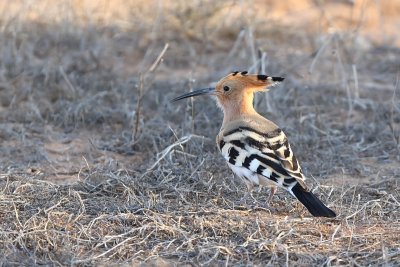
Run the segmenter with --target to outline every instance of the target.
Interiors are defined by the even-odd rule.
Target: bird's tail
[[[313,216],[318,217],[336,217],[336,216],[335,212],[330,209],[323,204],[312,192],[308,191],[302,187],[298,182],[291,190],[293,194],[308,210]]]

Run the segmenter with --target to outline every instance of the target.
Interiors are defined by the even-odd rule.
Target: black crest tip
[[[272,77],[272,81],[277,82],[281,82],[286,78],[280,77]]]
[[[270,77],[266,75],[259,74],[258,76],[257,74],[257,79],[263,81],[265,81]]]
[[[267,80],[275,82],[280,82],[284,80],[284,78],[282,77],[273,77],[265,75],[259,74],[258,76],[257,74],[257,79],[263,81],[267,81]]]

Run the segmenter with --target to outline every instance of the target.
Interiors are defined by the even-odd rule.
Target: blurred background
[[[82,153],[89,153],[88,162],[114,165],[121,160],[126,168],[136,168],[181,136],[194,132],[212,139],[218,130],[222,115],[210,99],[195,99],[202,104],[196,107],[187,102],[171,104],[168,100],[193,88],[210,86],[231,71],[240,70],[286,77],[285,83],[265,95],[258,96],[256,102],[259,111],[290,131],[303,154],[308,154],[307,143],[316,143],[313,150],[318,149],[320,136],[343,138],[340,142],[347,156],[339,156],[335,145],[330,145],[331,154],[346,158],[338,161],[340,168],[348,164],[353,169],[353,162],[361,153],[386,159],[399,156],[399,103],[396,91],[400,66],[399,47],[400,2],[387,0],[351,0],[225,1],[126,1],[113,0],[27,1],[0,1],[0,113],[3,156],[0,160],[2,168],[21,169],[31,166],[53,172],[75,172],[87,164],[81,159]],[[96,155],[94,148],[118,153],[115,156]],[[148,71],[159,55],[163,61],[152,71]],[[366,147],[361,152],[348,146],[349,142]],[[325,171],[335,173],[337,164],[331,165]],[[120,157],[122,152],[136,158]]]

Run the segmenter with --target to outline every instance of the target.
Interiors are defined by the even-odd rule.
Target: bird
[[[302,203],[309,212],[315,217],[326,217],[331,218],[336,217],[336,213],[325,205],[309,188],[306,184],[306,178],[297,159],[294,154],[286,135],[276,124],[259,114],[255,109],[253,105],[254,94],[258,92],[264,92],[283,81],[283,77],[274,77],[262,74],[250,74],[246,71],[235,71],[222,78],[215,87],[200,89],[179,96],[171,100],[173,102],[187,98],[203,95],[211,95],[215,97],[218,105],[223,111],[223,120],[221,128],[216,138],[217,147],[232,171],[245,182],[248,190],[244,197],[252,196],[251,192],[257,186],[267,186],[271,188],[267,203],[271,201],[278,187],[282,188]]]

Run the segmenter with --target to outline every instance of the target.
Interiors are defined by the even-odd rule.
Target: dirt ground
[[[400,266],[400,34],[400,2],[387,0],[275,1],[150,1],[94,0],[27,1],[18,0],[0,2],[0,266],[248,266]],[[218,151],[214,141],[222,120],[222,114],[212,99],[206,97],[174,103],[171,99],[194,88],[211,87],[222,77],[235,69],[285,77],[285,81],[265,94],[257,95],[255,102],[258,111],[282,127],[289,139],[313,190],[339,216],[334,219],[312,218],[303,207],[283,190],[279,190],[272,203],[265,205],[269,191],[263,188],[253,194],[259,202],[251,209],[237,204],[247,189],[230,171]]]

